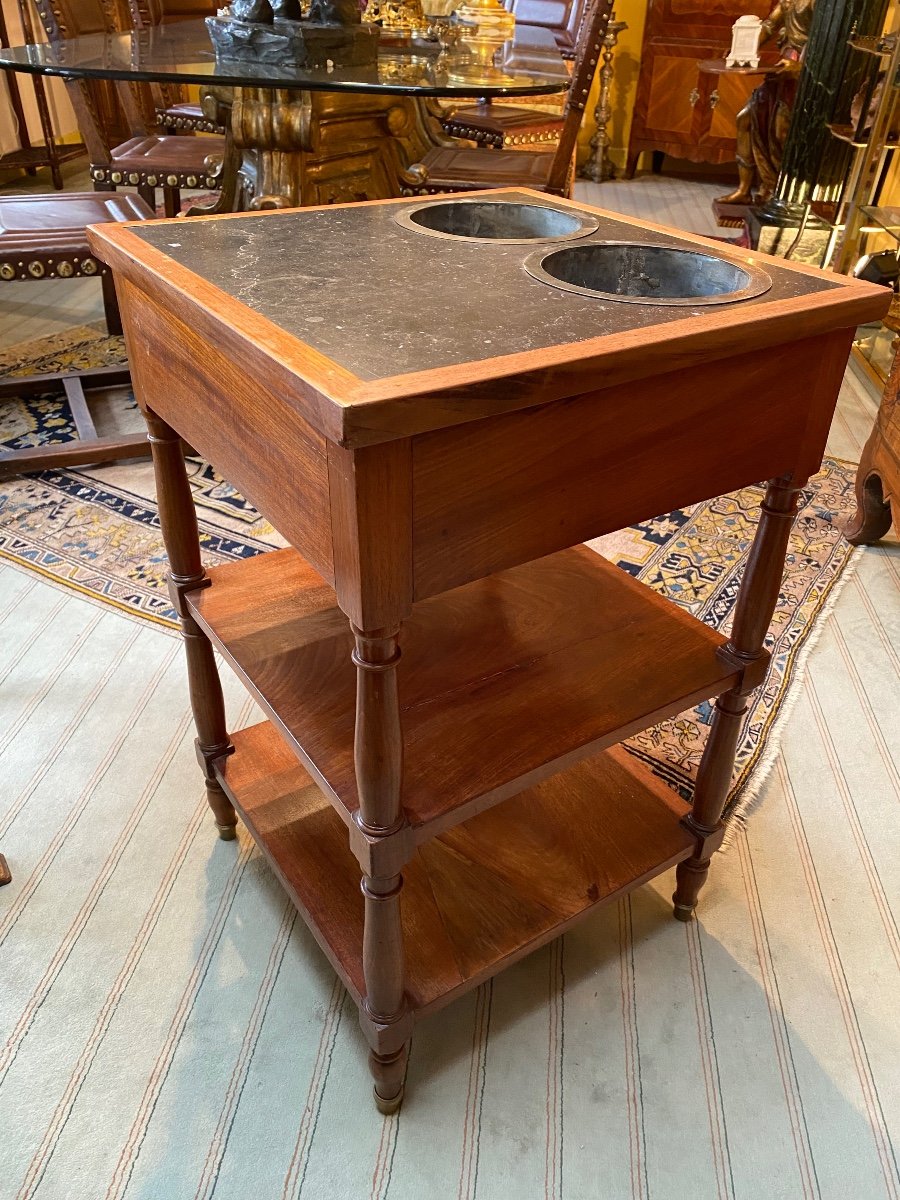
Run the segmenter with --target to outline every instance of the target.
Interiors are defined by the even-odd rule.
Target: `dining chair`
[[[120,335],[122,328],[112,275],[89,247],[85,226],[147,219],[156,215],[138,195],[89,192],[0,196],[0,282],[98,277],[102,285],[107,332]],[[58,444],[31,446],[0,452],[0,480],[25,471],[147,456],[150,451],[145,432],[100,438],[89,411],[90,391],[129,383],[129,372],[126,366],[108,366],[82,371],[70,370],[55,374],[5,377],[0,383],[0,398],[40,395],[62,389],[66,395],[78,438]]]
[[[163,191],[166,216],[176,216],[180,209],[180,188],[217,190],[225,154],[225,140],[222,136],[188,137],[147,134],[148,122],[155,123],[155,107],[149,87],[145,83],[115,84],[115,96],[118,106],[114,130],[118,140],[123,122],[128,135],[125,140],[110,142],[110,128],[96,102],[97,90],[92,86],[95,81],[67,80],[69,94],[90,160],[90,173],[96,190],[109,191],[121,186],[134,186],[142,198],[154,209],[156,188]],[[125,31],[131,21],[127,9],[120,10],[106,0],[54,0],[52,4],[41,2],[37,11],[48,38],[55,41],[95,33],[116,34]]]
[[[162,102],[157,104],[155,116],[158,125],[169,135],[194,132],[211,133],[224,133],[224,127],[217,119],[207,116],[200,103],[188,101],[187,89],[178,84],[162,83],[155,85]],[[140,32],[160,25],[215,15],[219,5],[216,0],[128,0],[132,25],[135,31]]]
[[[404,195],[423,195],[506,187],[527,187],[561,196],[570,194],[577,137],[610,16],[613,0],[588,0],[579,36],[571,83],[566,97],[561,135],[554,151],[505,150],[501,153],[483,148],[438,146],[428,151],[421,161],[410,166],[402,175]]]
[[[530,149],[545,150],[556,146],[561,136],[564,123],[563,103],[556,96],[547,96],[547,108],[518,106],[485,98],[475,104],[460,106],[448,111],[441,119],[442,129],[452,136],[476,142],[478,146],[494,149]],[[552,32],[563,59],[571,63],[576,55],[578,37],[587,7],[587,0],[513,0],[506,5],[516,16],[517,26],[538,26]]]

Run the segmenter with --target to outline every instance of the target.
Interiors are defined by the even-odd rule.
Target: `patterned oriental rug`
[[[152,469],[146,461],[70,471],[46,471],[0,483],[0,557],[94,600],[174,631],[176,625],[165,586],[166,558],[160,534]],[[839,532],[854,510],[852,465],[826,458],[821,473],[809,482],[791,540],[784,583],[768,639],[773,661],[767,681],[752,703],[739,743],[736,775],[727,806],[728,815],[741,814],[756,794],[777,748],[777,731],[792,684],[811,645],[817,621],[830,606],[854,553]],[[752,487],[667,514],[593,541],[593,549],[714,628],[727,632],[759,511],[762,489]],[[284,544],[274,529],[206,463],[195,459],[188,463],[208,565],[251,556]],[[627,746],[663,779],[689,799],[711,720],[711,704],[705,703],[634,737]],[[123,343],[86,327],[0,353],[0,374],[23,374],[124,361]],[[10,448],[70,440],[75,434],[60,396],[50,395],[7,403],[0,412],[0,441]],[[139,428],[141,420],[132,396],[122,393],[111,399],[104,418],[117,428]]]

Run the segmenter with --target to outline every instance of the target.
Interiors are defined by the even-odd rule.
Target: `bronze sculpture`
[[[816,0],[781,0],[762,23],[765,42],[778,32],[777,42],[781,56],[779,62],[768,71],[762,84],[756,88],[737,117],[737,158],[739,177],[738,188],[718,200],[718,204],[742,204],[765,203],[772,195],[778,176]]]
[[[226,59],[304,68],[334,65],[344,67],[374,67],[377,59],[378,29],[362,25],[359,0],[313,0],[305,17],[299,0],[231,0],[230,6],[214,17],[205,19],[217,56]]]

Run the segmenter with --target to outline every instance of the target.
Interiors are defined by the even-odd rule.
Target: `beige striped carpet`
[[[399,1118],[380,1118],[369,1105],[365,1053],[351,1004],[245,834],[235,846],[215,839],[198,783],[178,640],[4,565],[0,569],[0,764],[3,798],[0,840],[14,867],[15,882],[1,893],[0,1196],[49,1200],[228,1198],[568,1198],[572,1200],[898,1197],[900,1066],[897,1011],[900,796],[898,721],[900,558],[885,548],[868,552],[828,621],[799,693],[774,774],[752,819],[715,863],[699,922],[685,927],[670,919],[670,877],[642,890],[419,1028],[414,1041],[408,1098]],[[251,708],[229,676],[226,688],[232,722],[248,722]]]

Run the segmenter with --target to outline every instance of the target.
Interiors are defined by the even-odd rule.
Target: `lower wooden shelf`
[[[398,679],[404,747],[402,801],[405,815],[419,843],[585,758],[731,687],[741,668],[720,653],[726,639],[586,547],[576,547],[419,602],[401,629]],[[348,825],[358,807],[353,754],[356,688],[351,629],[329,586],[291,549],[211,569],[209,586],[188,594],[189,609],[231,663]]]
[[[619,747],[611,748],[474,817],[422,846],[403,871],[402,918],[406,956],[406,989],[415,1015],[433,1011],[545,943],[599,905],[643,883],[691,854],[696,840],[679,822],[690,807]],[[233,735],[235,752],[215,765],[220,781],[356,1002],[365,993],[362,970],[363,906],[358,863],[349,850],[346,827],[274,726],[267,721]]]

